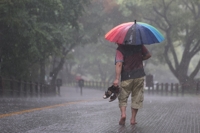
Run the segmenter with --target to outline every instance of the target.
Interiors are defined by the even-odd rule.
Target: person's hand
[[[118,86],[119,84],[119,79],[115,79],[113,83],[114,86]]]

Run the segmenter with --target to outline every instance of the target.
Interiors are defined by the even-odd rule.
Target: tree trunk
[[[65,57],[62,57],[60,60],[60,61],[56,67],[52,70],[53,75],[52,76],[51,85],[55,85],[56,83],[57,76],[60,71],[62,68],[65,62]]]
[[[40,62],[40,75],[39,82],[43,84],[45,83],[45,59],[41,59]]]

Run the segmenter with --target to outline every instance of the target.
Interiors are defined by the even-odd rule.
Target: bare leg
[[[121,118],[119,122],[119,125],[125,125],[126,115],[126,106],[121,106],[123,107],[120,107],[121,114]]]
[[[131,125],[133,125],[137,124],[136,120],[136,116],[138,111],[138,109],[131,108],[132,112],[132,116],[130,121]]]

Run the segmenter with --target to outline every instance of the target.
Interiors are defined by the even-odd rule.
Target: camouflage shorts
[[[143,95],[144,87],[144,77],[141,78],[133,79],[126,80],[121,82],[120,89],[121,87],[121,89],[120,93],[118,97],[119,103],[119,107],[123,106],[127,106],[127,101],[130,94],[131,94],[131,107],[137,109],[141,108],[143,106],[144,94]]]

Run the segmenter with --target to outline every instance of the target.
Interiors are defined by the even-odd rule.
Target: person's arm
[[[142,48],[142,55],[143,55],[142,59],[145,60],[149,59],[151,56],[151,55],[146,47],[143,45]]]
[[[150,52],[149,54],[148,52],[144,57],[143,55],[143,60],[146,60],[150,58],[151,56]]]
[[[115,66],[115,79],[113,83],[114,86],[118,86],[119,84],[119,82],[121,74],[122,66],[122,62],[117,62]]]

